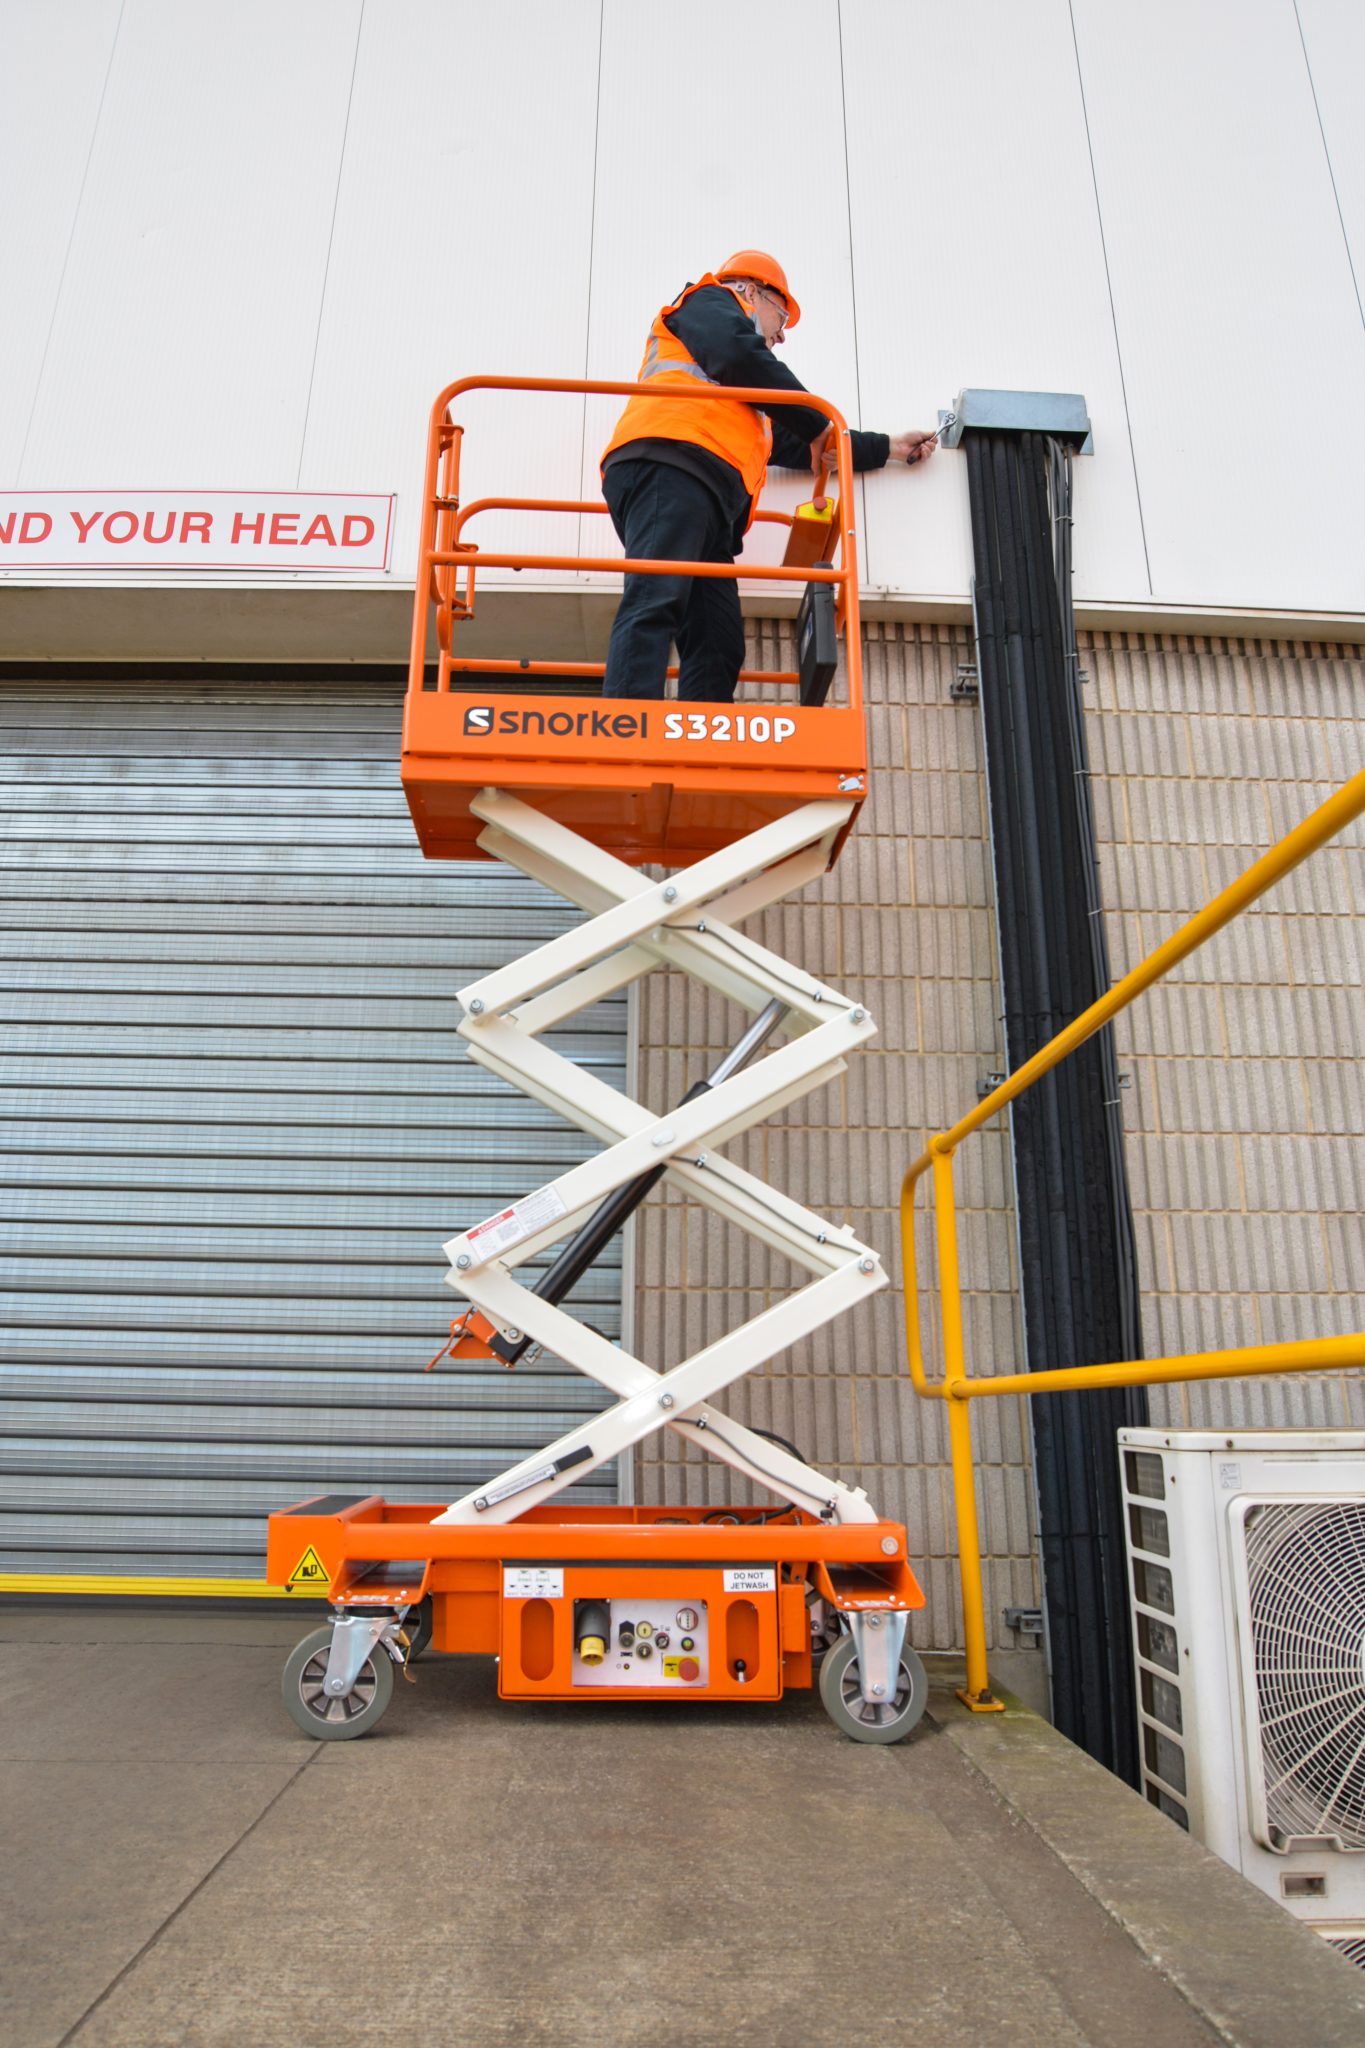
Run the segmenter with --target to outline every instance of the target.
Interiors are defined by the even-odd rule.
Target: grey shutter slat
[[[522,1366],[513,1374],[489,1362],[469,1366],[450,1378],[390,1376],[364,1387],[353,1375],[333,1370],[311,1374],[305,1386],[284,1371],[265,1379],[246,1371],[180,1364],[167,1370],[128,1366],[121,1374],[117,1396],[143,1418],[195,1413],[200,1404],[225,1406],[235,1413],[326,1399],[343,1427],[368,1428],[367,1417],[389,1417],[425,1442],[462,1412],[493,1411],[505,1415],[544,1410],[550,1386],[555,1404],[580,1415],[595,1412],[601,1397],[589,1381]],[[22,1415],[44,1400],[62,1401],[69,1432],[100,1434],[107,1426],[113,1397],[105,1369],[86,1360],[67,1367],[7,1365],[0,1380],[0,1389]]]
[[[592,1153],[593,1143],[469,1062],[455,1033],[458,988],[566,928],[573,915],[559,900],[498,865],[423,862],[397,779],[401,696],[395,689],[254,684],[0,684],[0,1497],[0,1572],[259,1578],[265,1513],[309,1492],[379,1490],[397,1499],[446,1500],[600,1408],[602,1393],[548,1357],[512,1374],[477,1366],[423,1372],[460,1304],[443,1282],[445,1238]],[[617,1086],[625,1083],[625,1007],[619,1001],[582,1015],[548,1041]],[[609,1339],[620,1334],[619,1244],[580,1283],[572,1302]],[[606,1471],[578,1489],[584,1499],[612,1498]]]

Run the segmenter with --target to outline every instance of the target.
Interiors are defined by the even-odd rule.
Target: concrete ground
[[[15,2048],[275,2048],[517,2044],[517,2048],[806,2048],[806,2044],[999,2044],[999,2048],[1198,2048],[1216,2042],[1322,2048],[1365,2040],[1365,1978],[1024,1710],[972,1718],[941,1688],[916,1736],[892,1749],[853,1745],[838,1735],[809,1694],[750,1708],[518,1707],[497,1702],[491,1660],[427,1658],[372,1737],[314,1745],[291,1725],[277,1696],[284,1654],[315,1621],[301,1612],[13,1605],[0,1609],[0,1806],[5,1814],[0,2041]]]

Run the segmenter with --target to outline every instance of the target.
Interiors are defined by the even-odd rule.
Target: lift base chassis
[[[810,1687],[822,1652],[849,1639],[847,1698],[873,1729],[890,1724],[898,1693],[922,1691],[922,1671],[905,1642],[906,1623],[925,1598],[907,1561],[905,1528],[887,1521],[831,1526],[794,1509],[767,1521],[758,1509],[592,1506],[533,1509],[516,1521],[480,1526],[436,1522],[442,1506],[387,1503],[379,1495],[307,1499],[269,1519],[267,1578],[299,1594],[325,1594],[333,1609],[332,1643],[319,1642],[313,1667],[319,1736],[344,1732],[325,1723],[329,1699],[354,1685],[368,1658],[404,1663],[416,1632],[438,1652],[496,1655],[500,1697],[527,1700],[777,1700],[788,1687]],[[377,1715],[352,1714],[343,1731],[364,1733]]]

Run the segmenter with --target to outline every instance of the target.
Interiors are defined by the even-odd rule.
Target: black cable
[[[752,1527],[763,1526],[799,1511],[789,1504],[780,1508],[743,1515],[733,1509],[718,1509],[707,1512],[700,1518],[705,1524],[725,1523]]]
[[[704,921],[682,928],[713,939],[718,943],[729,948],[748,966],[808,1001],[821,1001],[819,988],[792,980],[777,973],[769,963],[757,960],[737,935],[714,928]],[[838,1014],[838,1006],[832,1006],[832,1016]]]
[[[773,1431],[750,1425],[752,1433],[762,1437],[785,1451],[803,1464],[809,1463],[804,1454],[788,1440]]]
[[[1003,996],[1006,1066],[1012,1072],[1108,988],[1109,979],[1070,580],[1072,516],[1070,457],[1055,441],[1036,435],[970,429],[964,436],[971,504],[979,671]],[[1012,1105],[1011,1124],[1026,1360],[1030,1368],[1092,1364],[1141,1355],[1137,1271],[1111,1033],[1098,1034]],[[1146,1419],[1141,1390],[1098,1390],[1031,1401],[1054,1715],[1061,1730],[1131,1782],[1136,1764],[1126,1573],[1114,1433],[1118,1424]]]
[[[1088,935],[1095,989],[1107,992],[1112,980],[1094,822],[1091,766],[1086,732],[1080,667],[1071,597],[1072,453],[1053,438],[1049,444],[1056,578],[1063,633],[1063,654],[1070,735],[1076,763],[1076,803],[1080,818]],[[1125,1358],[1143,1357],[1136,1242],[1127,1170],[1119,1073],[1112,1024],[1095,1036],[1103,1075],[1110,1192],[1119,1259],[1115,1277],[1120,1289]]]
[[[762,1437],[783,1449],[803,1464],[808,1463],[801,1452],[786,1439],[771,1431],[751,1426],[750,1433]],[[781,1507],[745,1517],[750,1525],[763,1525],[798,1511],[793,1504],[789,1503]],[[739,1455],[747,1456],[735,1442],[709,1420],[703,1426]],[[775,1490],[782,1491],[784,1486],[772,1473],[767,1472],[750,1457],[749,1462]],[[715,1509],[702,1516],[702,1522],[722,1521],[735,1512],[728,1509]]]

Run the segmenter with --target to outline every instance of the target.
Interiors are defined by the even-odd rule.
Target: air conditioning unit
[[[1365,1967],[1365,1431],[1168,1431],[1132,1428],[1118,1431],[1133,1612],[1140,1766],[1147,1799],[1348,1956]]]

